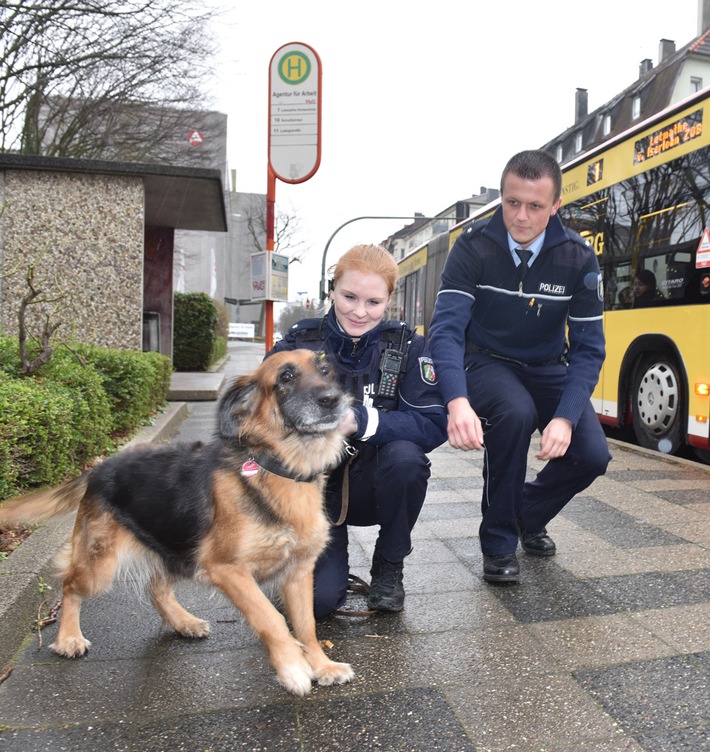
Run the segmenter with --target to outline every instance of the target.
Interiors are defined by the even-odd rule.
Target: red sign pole
[[[274,249],[275,221],[275,202],[276,176],[269,165],[267,172],[266,222],[266,269],[267,281],[271,273],[271,253]],[[273,311],[273,300],[267,298],[264,303],[265,307],[265,351],[269,352],[273,346],[273,334],[274,330]]]

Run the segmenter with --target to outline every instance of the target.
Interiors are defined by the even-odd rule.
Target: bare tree
[[[299,217],[294,213],[288,213],[276,204],[274,220],[274,251],[289,256],[289,263],[296,261],[301,262],[306,249],[304,240],[298,237],[301,230]],[[255,252],[265,251],[263,244],[266,236],[266,195],[255,194],[254,199],[243,208],[248,233],[252,240]]]
[[[50,342],[53,335],[63,322],[54,318],[61,310],[58,302],[68,297],[62,292],[53,295],[40,287],[36,277],[35,264],[30,264],[25,279],[29,291],[21,299],[18,315],[19,345],[21,364],[20,376],[30,376],[42,365],[51,359],[53,352],[53,348]],[[38,337],[34,338],[39,345],[39,352],[32,358],[27,346],[28,335],[26,318],[28,306],[34,304],[54,304],[53,311],[42,313],[42,327]]]
[[[210,57],[215,49],[208,34],[209,24],[216,14],[213,10],[192,11],[194,4],[171,0],[0,0],[0,149],[55,156],[119,158],[124,150],[118,145],[133,141],[124,151],[138,158],[136,143],[153,152],[155,140],[169,131],[164,120],[174,109],[199,109]],[[129,118],[134,107],[151,113],[151,118]],[[127,119],[143,123],[141,128],[126,128]]]
[[[44,252],[37,261],[30,262],[24,270],[22,261],[14,265],[0,265],[0,282],[23,273],[27,291],[21,296],[17,315],[19,352],[21,364],[20,376],[26,377],[31,375],[51,359],[54,348],[51,341],[56,332],[64,323],[60,316],[69,304],[69,296],[57,282],[38,275],[38,267],[42,265]],[[32,306],[36,306],[33,318],[29,314]],[[34,344],[31,348],[28,341]]]

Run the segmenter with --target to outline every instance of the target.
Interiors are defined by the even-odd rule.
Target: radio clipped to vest
[[[380,376],[376,396],[387,399],[396,399],[400,374],[406,370],[406,365],[405,344],[407,331],[404,322],[401,323],[401,334],[397,349],[393,348],[387,348],[382,352],[380,360]]]
[[[382,352],[380,364],[380,378],[377,391],[377,396],[392,399],[396,397],[399,378],[404,357],[403,353],[391,349],[387,349]]]

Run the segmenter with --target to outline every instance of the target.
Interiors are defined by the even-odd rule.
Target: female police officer
[[[315,574],[315,617],[322,617],[343,606],[347,593],[349,572],[347,526],[380,525],[372,561],[368,608],[387,611],[401,611],[404,601],[403,560],[412,550],[411,533],[424,501],[431,466],[426,454],[446,440],[446,413],[436,385],[436,376],[422,336],[414,333],[404,321],[383,321],[397,279],[397,265],[390,253],[377,245],[358,245],[348,250],[335,267],[331,295],[332,307],[323,319],[305,319],[292,326],[271,352],[300,348],[323,351],[329,358],[342,385],[355,401],[343,428],[357,454],[350,457],[331,473],[326,490],[326,505],[332,524],[330,543],[317,563]]]

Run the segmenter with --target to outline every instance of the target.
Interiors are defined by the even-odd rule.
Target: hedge
[[[219,328],[219,315],[214,300],[204,293],[175,293],[174,302],[173,363],[176,371],[185,372],[205,372],[214,360]]]
[[[30,487],[55,484],[76,469],[71,442],[72,432],[69,424],[73,406],[72,400],[64,389],[53,391],[41,383],[31,379],[15,379],[0,371],[0,498],[8,498]]]
[[[20,364],[17,341],[6,337],[0,337],[0,500],[35,487],[54,484],[66,477],[77,473],[94,457],[103,453],[112,444],[112,438],[132,432],[152,416],[154,410],[166,401],[172,369],[169,359],[155,352],[120,351],[79,344],[57,347],[51,360],[30,377],[19,378]]]
[[[110,401],[112,418],[111,433],[130,431],[150,417],[154,408],[165,402],[169,390],[172,368],[169,359],[155,352],[143,352],[116,350],[83,345],[78,345],[75,351],[103,376],[103,385]]]

